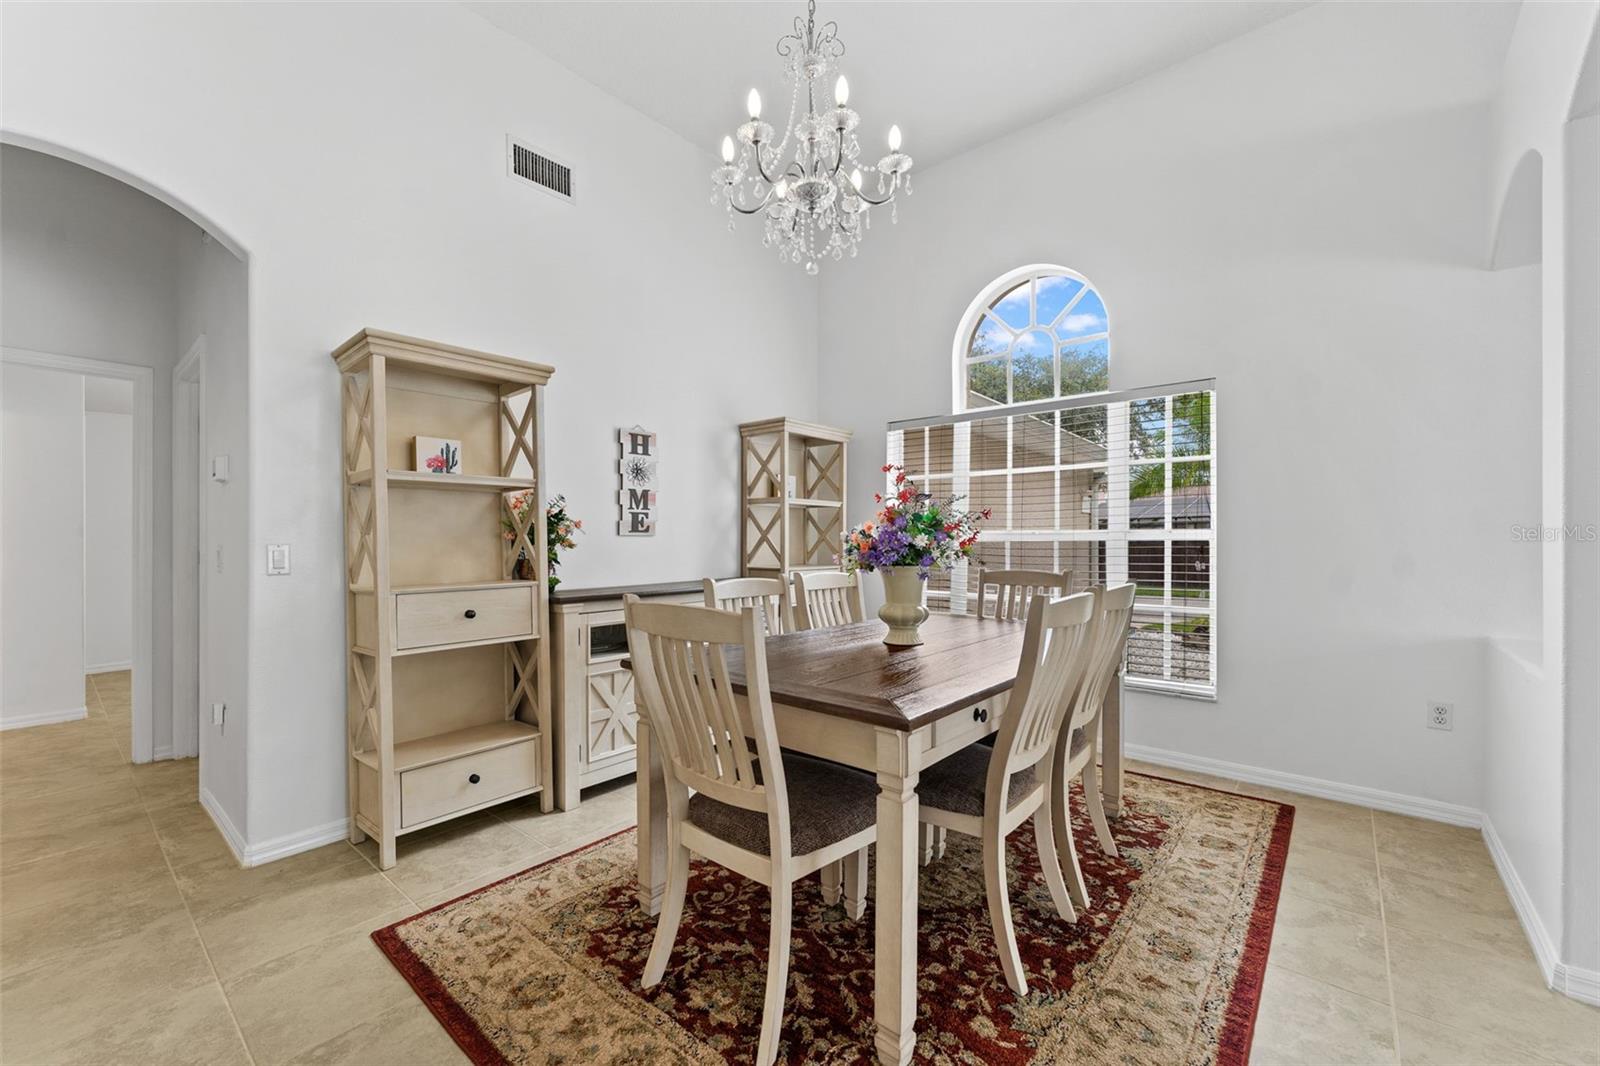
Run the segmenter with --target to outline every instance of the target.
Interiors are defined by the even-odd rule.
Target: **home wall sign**
[[[618,532],[620,536],[649,536],[655,534],[658,502],[657,490],[659,482],[658,441],[656,433],[637,426],[618,430],[619,521]]]

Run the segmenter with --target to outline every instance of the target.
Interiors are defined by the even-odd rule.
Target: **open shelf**
[[[475,726],[395,744],[395,771],[403,772],[425,766],[518,743],[536,741],[540,733],[534,725],[517,720],[510,720]],[[369,750],[355,754],[357,761],[376,769],[378,764],[377,751]]]
[[[791,507],[818,508],[838,508],[842,506],[842,502],[837,500],[791,497],[787,501]],[[781,497],[749,497],[746,502],[752,505],[777,505],[786,501]]]
[[[534,479],[469,475],[435,474],[426,472],[390,470],[385,476],[391,487],[412,488],[423,488],[462,491],[496,491],[505,492],[533,489]]]
[[[391,592],[395,594],[466,592],[507,588],[534,587],[539,583],[532,581],[502,580],[496,581],[438,584],[396,585],[391,588]]]
[[[516,643],[535,642],[541,639],[541,635],[538,631],[526,634],[519,634],[468,641],[439,644],[431,644],[408,648],[397,649],[391,653],[394,658],[402,658],[420,655],[435,654],[460,650]]]

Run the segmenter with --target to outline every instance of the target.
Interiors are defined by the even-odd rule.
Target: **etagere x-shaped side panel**
[[[786,580],[795,570],[834,568],[845,529],[846,472],[849,431],[785,418],[741,424],[741,570],[747,576],[781,576]]]

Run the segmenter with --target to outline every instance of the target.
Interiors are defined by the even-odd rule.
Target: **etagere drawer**
[[[537,738],[405,771],[400,774],[401,827],[406,828],[540,786],[540,750]]]
[[[534,598],[533,587],[522,585],[511,587],[401,593],[396,596],[395,649],[401,650],[535,635]]]

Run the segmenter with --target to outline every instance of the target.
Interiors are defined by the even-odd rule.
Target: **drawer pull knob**
[[[476,784],[480,782],[480,775],[476,773],[469,774],[469,783]]]
[[[464,613],[464,617],[468,619],[475,619],[478,613],[473,609],[467,609]]]

